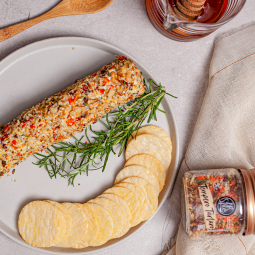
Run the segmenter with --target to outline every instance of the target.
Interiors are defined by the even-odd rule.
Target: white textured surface
[[[146,12],[144,0],[114,0],[113,5],[98,14],[57,18],[43,22],[6,41],[0,43],[0,60],[15,50],[36,41],[57,36],[80,36],[98,39],[114,45],[126,51],[135,57],[151,71],[166,87],[168,92],[178,96],[177,100],[169,99],[175,114],[179,130],[180,142],[180,159],[182,159],[193,130],[207,86],[208,70],[213,49],[213,42],[216,37],[224,32],[253,20],[255,11],[255,4],[254,0],[248,0],[242,12],[232,21],[211,35],[198,41],[189,43],[182,43],[169,40],[157,32],[149,21]],[[173,235],[177,227],[170,221],[163,238],[162,234],[167,222],[167,215],[174,212],[170,210],[171,205],[166,202],[154,218],[140,231],[134,236],[113,248],[96,254],[101,255],[127,255],[131,254],[140,255],[157,255],[161,253],[163,243]],[[28,18],[39,14],[49,9],[56,4],[59,0],[0,0],[0,28]],[[21,246],[0,233],[1,255],[32,255],[43,254]]]

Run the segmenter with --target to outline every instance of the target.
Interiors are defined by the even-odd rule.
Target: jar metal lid
[[[253,191],[254,195],[254,205],[253,209],[254,213],[254,228],[253,235],[255,232],[255,169],[249,169],[248,172],[250,176],[252,184]]]
[[[246,170],[242,169],[239,170],[241,171],[244,181],[246,194],[247,204],[247,223],[245,235],[255,234],[255,207],[254,184],[253,182],[255,179],[253,181],[253,175],[255,178],[255,169]]]

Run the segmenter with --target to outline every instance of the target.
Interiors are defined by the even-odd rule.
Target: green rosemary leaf
[[[165,93],[168,95],[172,97],[177,99],[178,97],[171,95],[173,94]]]
[[[110,126],[108,125],[100,119],[98,121],[102,124],[108,129],[110,129]]]
[[[86,137],[90,144],[91,144],[91,142],[89,138],[87,133],[87,129],[85,129],[85,133]]]

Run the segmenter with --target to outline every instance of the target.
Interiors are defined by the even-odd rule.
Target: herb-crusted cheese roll
[[[50,146],[68,138],[95,122],[113,108],[122,105],[128,101],[140,96],[144,93],[144,85],[141,73],[132,60],[122,57],[115,56],[118,58],[111,63],[103,67],[97,72],[82,79],[77,81],[76,83],[59,93],[46,99],[32,108],[25,111],[18,117],[0,129],[0,175],[2,175],[30,156]]]

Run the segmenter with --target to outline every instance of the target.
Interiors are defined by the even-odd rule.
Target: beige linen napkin
[[[180,218],[181,204],[180,206],[181,181],[184,172],[192,170],[223,168],[255,168],[255,24],[253,23],[236,31],[232,32],[216,41],[209,74],[209,85],[198,119],[194,132],[187,151],[179,172],[176,184],[170,199],[170,205],[175,205],[176,212],[169,220],[177,222]],[[255,235],[251,236],[208,238],[201,240],[195,241],[189,238],[186,234],[182,224],[180,224],[175,246],[169,251],[168,255],[231,255],[255,254]]]

